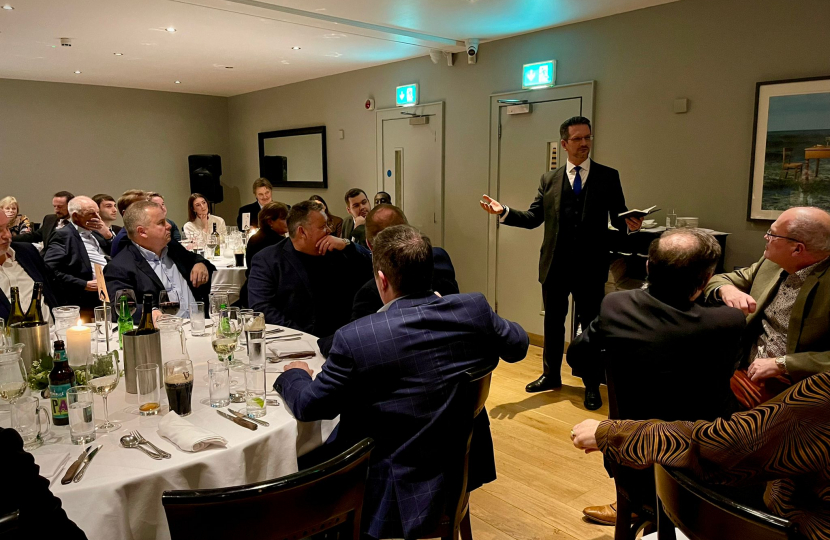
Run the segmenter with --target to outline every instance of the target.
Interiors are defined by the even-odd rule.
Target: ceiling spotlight
[[[302,48],[298,46],[294,46],[293,45],[292,50],[299,50]]]
[[[10,4],[6,4],[1,7],[5,10],[12,10],[14,9],[13,6],[9,5]]]
[[[82,72],[78,70],[76,70],[75,69],[74,74],[81,74]]]
[[[112,53],[116,56],[123,56],[123,53],[117,52],[116,53]]]
[[[177,31],[176,28],[171,26],[166,28],[166,31],[170,33],[175,33]]]
[[[177,80],[176,79],[175,84],[181,84],[181,81]]]

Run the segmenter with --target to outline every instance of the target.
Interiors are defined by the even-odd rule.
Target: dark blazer
[[[82,239],[77,229],[70,224],[54,232],[49,244],[44,253],[44,260],[47,266],[54,272],[57,285],[62,288],[64,300],[72,304],[76,303],[82,308],[90,308],[99,305],[98,292],[84,290],[87,282],[93,279],[93,268]],[[93,235],[105,254],[110,254],[111,244],[98,235]]]
[[[253,256],[260,252],[264,248],[274,245],[286,240],[286,237],[278,234],[270,228],[264,228],[259,230],[248,239],[245,256],[247,266],[246,275],[250,273]]]
[[[136,310],[133,316],[136,323],[140,320],[142,313],[142,299],[144,294],[153,294],[154,306],[158,305],[159,293],[165,289],[162,283],[134,243],[128,240],[128,244],[105,268],[104,273],[107,289],[114,305],[118,299],[112,297],[119,289],[133,289],[137,302]],[[173,261],[178,270],[186,280],[195,300],[204,302],[207,312],[212,276],[216,269],[214,265],[207,261],[201,256],[188,251],[179,243],[171,240],[168,244],[168,255]],[[199,263],[204,264],[208,270],[210,278],[208,282],[195,289],[190,281],[190,274],[194,266]],[[113,309],[113,318],[117,318],[117,309]]]
[[[44,284],[44,298],[47,305],[51,308],[60,306],[55,285],[53,272],[46,265],[37,250],[30,243],[24,243],[12,242],[11,247],[15,252],[15,260],[35,282],[40,282]],[[0,291],[0,319],[7,319],[11,309],[9,300],[1,289]],[[26,310],[28,306],[21,305],[21,309]]]
[[[267,323],[280,325],[310,333],[317,334],[314,310],[314,302],[325,303],[326,299],[314,298],[309,281],[308,274],[290,240],[264,249],[253,258],[248,283],[248,297],[250,307],[256,311],[263,312]],[[364,256],[360,254],[354,246],[348,246],[342,251],[327,252],[323,257],[332,257],[342,269],[338,276],[333,276],[352,298],[357,291],[371,274],[371,265]],[[349,319],[349,312],[341,314],[344,325]]]
[[[43,253],[45,251],[51,241],[51,239],[56,230],[58,219],[54,213],[44,216],[41,226],[40,226],[37,231],[14,236],[12,241],[19,242],[35,243],[42,242],[43,244]],[[69,220],[67,217],[67,225],[69,224]]]
[[[354,219],[351,215],[347,215],[343,222],[342,229],[342,238],[347,239],[364,247],[368,248],[366,241],[366,237],[365,224],[355,227],[354,224]]]
[[[261,209],[258,201],[254,201],[254,202],[243,206],[239,208],[237,219],[237,226],[239,230],[242,230],[242,218],[244,213],[250,213],[250,221],[251,227],[258,227],[258,216]]]
[[[606,282],[609,263],[609,238],[607,226],[609,215],[613,226],[623,233],[627,230],[625,220],[617,215],[627,210],[618,171],[600,164],[592,160],[585,188],[585,198],[582,220],[583,233],[588,240],[582,243],[580,255],[584,262],[584,268],[599,279]],[[544,283],[553,264],[562,263],[553,261],[559,229],[559,215],[562,195],[563,181],[567,181],[566,165],[542,175],[537,195],[527,212],[511,208],[504,220],[505,225],[533,229],[544,223],[544,235],[539,264],[539,282]]]
[[[511,363],[524,359],[528,349],[528,336],[518,324],[504,320],[494,313],[481,293],[454,295],[442,298],[429,293],[400,299],[392,304],[389,310],[351,322],[336,332],[332,350],[316,379],[299,369],[289,370],[279,376],[274,385],[296,418],[301,421],[340,418],[337,433],[339,444],[347,445],[364,437],[372,437],[377,445],[372,454],[364,502],[362,532],[374,538],[421,538],[435,527],[445,508],[445,495],[453,487],[456,471],[447,469],[447,464],[455,462],[455,453],[467,450],[460,442],[469,411],[458,403],[458,384],[464,371],[497,364],[499,357]]]

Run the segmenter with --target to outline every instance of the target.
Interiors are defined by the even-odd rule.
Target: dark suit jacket
[[[258,216],[261,209],[259,205],[258,201],[253,201],[255,202],[240,207],[237,218],[237,226],[239,230],[242,230],[242,217],[243,213],[250,213],[250,223],[251,227],[258,227]]]
[[[455,295],[440,298],[431,293],[396,300],[388,311],[374,314],[350,323],[336,332],[332,350],[321,371],[313,381],[304,370],[288,370],[277,379],[275,387],[297,419],[303,421],[335,418],[339,414],[338,439],[344,446],[366,437],[372,437],[377,445],[372,454],[364,502],[362,532],[374,538],[421,538],[435,527],[445,508],[445,495],[455,485],[457,469],[448,467],[467,446],[460,441],[469,431],[472,418],[466,419],[469,412],[457,402],[459,383],[464,372],[498,363],[499,357],[513,363],[525,357],[529,343],[527,334],[518,324],[504,320],[493,312],[481,293]]]
[[[35,282],[40,282],[44,284],[44,298],[49,308],[52,308],[60,306],[55,285],[53,272],[46,265],[37,250],[30,243],[22,243],[12,242],[11,247],[15,252],[15,260]],[[0,289],[0,319],[7,319],[11,308],[9,300]],[[29,305],[21,305],[21,308],[25,311]]]
[[[290,240],[264,249],[253,258],[248,283],[248,293],[249,305],[256,311],[263,312],[267,323],[280,325],[310,333],[315,334],[316,324],[314,310],[314,303],[326,303],[326,298],[314,298],[312,292],[307,272]],[[331,257],[342,270],[339,275],[333,276],[352,298],[357,290],[363,285],[371,274],[371,263],[352,246],[348,246],[342,251],[327,252],[323,257]],[[344,325],[349,319],[349,311],[337,315],[342,317]]]
[[[582,232],[586,240],[580,245],[585,271],[590,273],[590,277],[606,282],[609,264],[609,238],[607,226],[609,215],[613,226],[623,233],[628,229],[624,220],[617,215],[627,210],[618,171],[600,164],[592,160],[585,188],[585,200],[582,218]],[[507,215],[504,220],[505,225],[532,229],[544,223],[544,235],[539,264],[539,282],[544,283],[552,266],[562,261],[553,261],[559,230],[560,209],[563,181],[567,181],[566,165],[542,175],[537,195],[527,212],[510,207]]]
[[[258,253],[265,248],[279,243],[287,239],[269,228],[260,229],[254,234],[250,238],[247,243],[245,256],[248,268],[245,273],[249,275],[253,257]]]
[[[50,214],[45,216],[39,229],[33,232],[19,235],[13,237],[13,241],[18,242],[36,243],[41,242],[43,243],[43,247],[42,252],[44,252],[48,246],[55,231],[58,219],[55,214]]]
[[[57,285],[62,288],[64,300],[69,303],[76,304],[83,308],[99,306],[98,293],[85,290],[87,282],[93,279],[93,268],[82,239],[74,225],[70,224],[58,230],[53,234],[49,245],[44,252],[44,260],[47,266],[54,272]],[[104,241],[102,237],[93,235],[105,254],[110,254],[111,243]]]
[[[142,313],[142,300],[144,294],[152,294],[154,299],[154,306],[158,305],[159,294],[164,288],[162,283],[134,243],[129,241],[128,245],[105,267],[104,273],[107,289],[114,305],[118,300],[113,297],[119,289],[133,289],[137,302],[136,310],[133,316],[136,323],[140,320]],[[207,312],[212,276],[216,269],[214,265],[207,261],[201,256],[188,251],[179,243],[172,240],[168,244],[168,255],[184,278],[196,301],[203,301]],[[190,274],[194,266],[200,262],[207,267],[211,280],[195,289],[190,281]],[[117,318],[117,309],[113,309],[113,318]]]
[[[355,227],[354,224],[354,219],[351,215],[347,215],[343,221],[342,230],[342,238],[347,239],[364,247],[368,248],[366,240],[365,224]]]

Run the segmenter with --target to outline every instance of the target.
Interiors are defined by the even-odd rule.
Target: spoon
[[[122,446],[126,448],[136,448],[142,451],[153,459],[160,460],[163,458],[155,453],[149,451],[143,447],[139,445],[139,440],[131,435],[124,435],[120,440]]]

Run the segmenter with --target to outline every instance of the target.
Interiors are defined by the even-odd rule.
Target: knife
[[[270,425],[268,422],[254,418],[250,418],[245,415],[239,411],[228,408],[228,412],[229,412],[238,418],[242,418],[248,420],[265,427],[269,427]]]
[[[83,465],[74,478],[72,482],[76,483],[80,481],[84,475],[86,470],[94,457],[102,447],[102,445],[100,445],[92,451],[88,455],[85,459]]]
[[[75,475],[80,467],[83,463],[92,447],[91,445],[85,449],[78,458],[70,465],[61,481],[61,485],[67,485],[71,483]]]
[[[241,418],[236,417],[219,410],[215,411],[222,416],[232,421],[241,426],[251,430],[255,430],[259,427],[257,425],[249,420]]]

